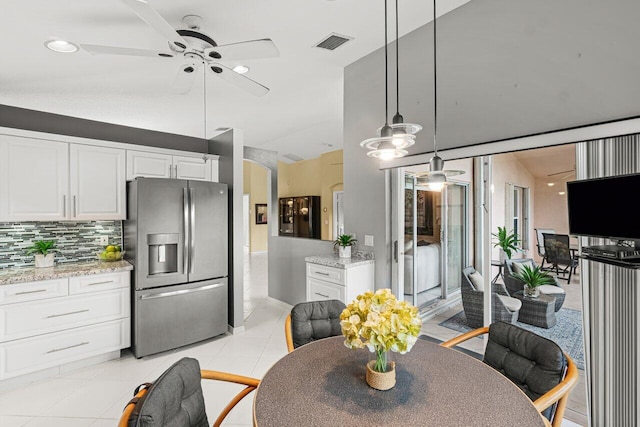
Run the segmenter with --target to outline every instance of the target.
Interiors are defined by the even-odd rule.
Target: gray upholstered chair
[[[463,307],[467,321],[467,324],[471,327],[476,328],[483,325],[484,282],[481,276],[477,273],[473,267],[466,267],[462,273],[461,290]],[[510,297],[503,285],[500,283],[496,282],[491,284],[493,293],[492,304],[492,315],[493,321],[503,321],[511,323],[516,322],[522,303],[518,299]]]
[[[524,282],[514,276],[517,273],[514,264],[525,264],[535,268],[537,265],[533,259],[525,258],[521,259],[509,259],[505,261],[504,272],[504,280],[506,289],[509,293],[509,295],[513,295],[518,291],[522,291],[524,287]],[[555,312],[559,311],[563,304],[566,297],[565,291],[557,280],[554,279],[554,284],[550,285],[543,285],[538,287],[540,293],[555,297]]]
[[[197,360],[185,357],[176,362],[151,384],[145,384],[145,388],[138,388],[133,399],[127,404],[118,424],[119,427],[136,427],[140,426],[151,427],[155,426],[160,427],[174,426],[187,427],[209,427],[201,384],[201,378],[229,382],[247,386],[237,394],[222,411],[214,423],[214,427],[220,426],[224,419],[235,405],[258,386],[260,381],[257,379],[215,371],[201,370]]]
[[[488,333],[489,337],[485,352],[483,362],[500,372],[522,390],[532,401],[537,410],[550,421],[554,427],[560,427],[568,400],[569,393],[578,381],[577,367],[569,356],[563,352],[557,344],[534,333],[504,322],[496,322],[487,327],[474,330],[441,344],[442,346],[450,348],[473,337]]]
[[[285,321],[285,335],[288,351],[291,352],[296,348],[308,343],[316,340],[333,336],[338,336],[342,334],[340,323],[340,315],[346,307],[342,301],[336,300],[325,300],[300,303],[295,305]]]

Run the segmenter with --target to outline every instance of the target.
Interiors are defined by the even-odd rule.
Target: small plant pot
[[[536,287],[532,287],[534,288],[525,285],[523,290],[524,296],[531,298],[537,298],[540,294],[540,290]]]
[[[54,263],[54,253],[50,253],[46,255],[40,254],[36,254],[35,257],[35,266],[36,268],[40,268],[53,267]]]
[[[338,246],[338,253],[340,258],[350,258],[351,256],[351,246]]]
[[[369,386],[375,389],[384,391],[395,387],[396,381],[395,362],[393,361],[388,362],[388,368],[387,372],[378,372],[373,369],[376,363],[376,360],[370,360],[366,366],[366,381]]]

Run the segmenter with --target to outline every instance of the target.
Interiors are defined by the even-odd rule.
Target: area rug
[[[517,326],[535,333],[556,342],[573,360],[579,369],[584,370],[584,355],[582,325],[582,313],[577,310],[563,308],[556,313],[557,322],[555,326],[549,329],[542,328],[519,322],[515,323]],[[466,325],[466,319],[464,311],[462,311],[440,323],[439,325],[456,331],[462,333],[467,332],[474,329]]]

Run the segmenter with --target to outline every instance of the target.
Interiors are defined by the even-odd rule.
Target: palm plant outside
[[[517,236],[513,231],[508,234],[506,227],[500,227],[499,225],[497,233],[491,233],[497,240],[492,247],[500,247],[504,252],[508,259],[512,259],[511,258],[512,253],[518,251],[518,246],[517,246],[519,242]]]
[[[551,284],[555,284],[553,277],[542,271],[540,267],[536,266],[532,268],[524,264],[521,271],[515,274],[514,273],[514,277],[522,281],[527,287],[531,288],[535,288],[542,285]]]

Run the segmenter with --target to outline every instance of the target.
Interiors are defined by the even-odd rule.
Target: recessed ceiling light
[[[561,195],[565,195],[565,193],[566,192],[562,191],[557,194]]]
[[[554,186],[554,183],[552,182],[550,182],[546,184],[549,186]]]
[[[72,43],[67,41],[54,39],[55,40],[47,40],[44,44],[47,48],[53,51],[61,53],[73,53],[78,51],[78,46]]]
[[[242,65],[238,65],[234,67],[233,70],[234,71],[239,74],[244,74],[248,72],[249,71],[249,67]]]

